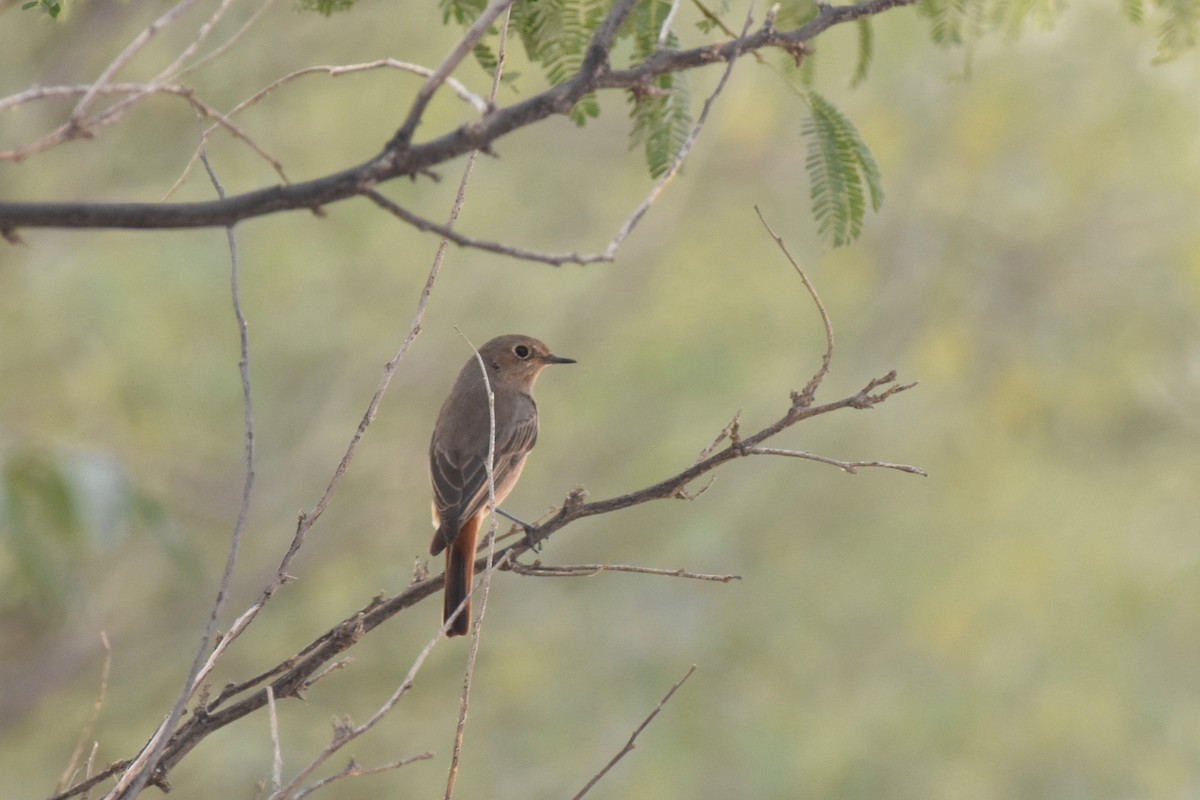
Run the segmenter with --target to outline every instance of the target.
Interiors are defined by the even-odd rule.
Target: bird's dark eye
[[[530,349],[526,346],[521,344],[515,346],[513,351],[518,358],[523,360],[528,358],[531,353]]]

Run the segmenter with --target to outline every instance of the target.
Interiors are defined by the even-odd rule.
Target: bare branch
[[[634,731],[625,745],[603,768],[590,779],[580,792],[575,795],[571,800],[579,800],[585,795],[625,756],[635,748],[636,741],[639,736],[662,710],[676,692],[691,676],[696,670],[696,666],[692,665],[682,678],[675,683],[652,711]]]
[[[367,768],[360,767],[353,759],[341,772],[323,779],[298,792],[294,796],[294,800],[300,800],[334,782],[348,778],[361,776],[396,770],[418,761],[429,760],[433,758],[433,752],[424,752],[411,757],[377,767]]]
[[[540,262],[555,266],[571,263],[580,265],[613,261],[612,257],[605,254],[589,254],[569,253],[561,254],[543,253],[519,247],[492,241],[477,239],[460,234],[448,227],[425,219],[404,208],[374,189],[365,189],[362,194],[380,207],[419,230],[436,233],[454,244],[512,257],[520,260]]]
[[[925,471],[917,467],[910,465],[876,461],[845,461],[822,456],[805,451],[787,449],[756,447],[746,450],[748,455],[774,455],[804,459],[832,465],[850,474],[856,474],[858,468],[871,467],[895,470],[923,476],[928,476]]]
[[[543,565],[539,560],[527,565],[510,559],[508,569],[519,575],[534,577],[591,577],[604,572],[622,572],[663,576],[726,583],[741,579],[741,575],[723,574],[709,574],[687,571],[681,568],[672,570],[628,565],[605,564],[555,565]]]

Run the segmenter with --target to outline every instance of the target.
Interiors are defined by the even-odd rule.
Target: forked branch
[[[719,43],[683,50],[660,50],[641,63],[627,69],[612,69],[608,59],[617,32],[634,8],[637,0],[617,0],[595,33],[581,67],[571,78],[523,101],[490,112],[447,133],[419,143],[411,141],[415,126],[420,121],[428,94],[448,78],[446,70],[434,70],[408,112],[405,122],[379,154],[364,163],[309,181],[269,187],[215,201],[191,203],[66,203],[0,202],[0,233],[13,238],[21,227],[164,229],[228,226],[246,219],[291,210],[312,210],[359,195],[380,184],[402,176],[418,176],[447,161],[476,150],[488,151],[502,137],[554,115],[566,115],[584,97],[602,91],[625,91],[644,86],[659,76],[727,62],[771,47],[801,56],[807,43],[826,29],[911,4],[915,0],[869,0],[845,6],[818,5],[818,13],[801,27],[784,31],[777,30],[770,16],[758,29]],[[86,109],[100,91],[109,91],[99,80],[78,105]]]

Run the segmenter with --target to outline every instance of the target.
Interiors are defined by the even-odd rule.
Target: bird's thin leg
[[[525,531],[526,540],[531,550],[536,553],[541,551],[541,543],[533,539],[534,526],[527,523],[507,512],[498,506],[495,510],[499,515],[519,526]]]

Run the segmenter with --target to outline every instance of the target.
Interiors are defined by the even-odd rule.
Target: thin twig
[[[675,683],[652,711],[633,732],[626,744],[603,768],[590,779],[587,783],[571,800],[579,800],[589,791],[625,756],[634,749],[637,738],[662,710],[676,692],[691,676],[697,669],[696,665],[692,665],[682,678]]]
[[[660,29],[656,45],[660,48],[666,47],[671,31],[671,27],[674,19],[678,11],[681,0],[673,0],[668,13],[664,19]]]
[[[429,760],[433,758],[433,752],[424,752],[408,758],[375,767],[368,768],[360,767],[353,759],[341,772],[318,781],[295,794],[292,800],[300,800],[334,782],[348,778],[375,774],[398,769],[418,761]]]
[[[87,779],[90,779],[94,773],[95,759],[97,755],[100,742],[96,741],[92,745],[86,765],[85,775]],[[82,796],[82,800],[89,800],[90,796],[90,791],[85,791]]]
[[[272,781],[272,791],[278,793],[282,786],[282,755],[276,707],[275,697],[272,687],[268,685],[267,689],[268,712],[271,738],[273,746]]]
[[[215,28],[217,24],[236,0],[221,0],[218,6],[210,16],[200,27],[196,36],[165,69],[161,70],[155,79],[155,83],[177,77],[185,71],[184,64],[199,48]]]
[[[622,572],[683,578],[724,583],[740,580],[742,576],[730,574],[707,574],[688,571],[681,568],[672,570],[629,565],[605,564],[555,565],[544,565],[539,561],[526,565],[510,559],[508,569],[519,575],[535,577],[589,577],[605,572]]]
[[[875,461],[846,461],[827,457],[805,451],[775,448],[753,447],[746,450],[747,455],[775,455],[809,460],[834,466],[850,474],[856,474],[859,468],[881,468],[895,470],[927,477],[926,471],[912,465]]]
[[[789,250],[781,237],[769,225],[759,207],[755,204],[754,209],[761,223],[798,274],[817,308],[823,322],[826,338],[826,348],[820,369],[815,373],[803,390],[793,397],[797,405],[808,406],[813,402],[817,389],[829,371],[834,351],[834,335],[830,317],[815,287]]]
[[[531,250],[521,247],[488,240],[474,238],[458,233],[447,227],[426,219],[404,208],[375,189],[368,188],[361,191],[362,195],[373,201],[378,206],[421,231],[436,233],[446,240],[455,244],[511,257],[521,260],[538,262],[556,266],[567,264],[577,264],[582,265],[612,261],[613,257],[607,254],[545,253]]]
[[[230,540],[225,566],[207,623],[183,686],[170,713],[139,756],[124,772],[107,797],[112,798],[135,797],[149,781],[157,765],[157,760],[179,721],[188,702],[200,684],[200,675],[209,661],[208,650],[216,633],[218,621],[227,601],[251,500],[255,476],[254,464],[255,440],[254,419],[250,377],[248,330],[239,295],[239,258],[233,226],[225,228],[231,267],[230,276],[231,301],[239,333],[239,368],[243,402],[244,444],[244,470],[242,495]],[[205,153],[202,160],[214,189],[220,198],[224,198],[225,192]]]
[[[333,735],[329,744],[285,785],[270,795],[270,800],[283,800],[307,794],[317,787],[311,787],[299,794],[295,794],[301,785],[311,774],[348,743],[358,738],[377,725],[411,689],[417,674],[430,653],[443,637],[444,629],[439,631],[427,643],[412,664],[405,678],[400,685],[366,722],[359,726],[355,726],[346,719],[335,721]]]
[[[488,488],[489,527],[486,566],[480,584],[480,598],[475,613],[466,663],[450,763],[448,770],[444,800],[452,799],[460,762],[472,684],[493,575],[496,565],[495,557],[498,522],[496,512],[494,464],[496,443],[496,424],[495,399],[487,369],[478,350],[468,340],[481,371],[488,403],[489,423],[489,442],[485,466]],[[493,78],[489,102],[494,102],[498,93],[506,60],[506,47],[511,11],[511,5],[505,11],[500,33],[498,56]],[[471,586],[467,586],[467,597],[456,614],[465,613],[464,608],[475,593]],[[460,190],[464,189],[468,175],[464,175]],[[477,150],[468,165],[472,166],[477,155]]]
[[[205,64],[218,58],[232,48],[265,14],[274,5],[274,0],[262,0],[250,17],[224,42],[176,73],[176,77],[181,77],[198,69]]]
[[[100,684],[96,700],[94,704],[91,716],[81,731],[75,748],[66,767],[55,785],[54,792],[58,793],[64,790],[74,778],[81,757],[89,739],[91,738],[105,701],[106,693],[110,674],[112,657],[112,650],[106,631],[100,631],[100,638],[105,654],[102,668]],[[95,756],[96,747],[93,745],[88,761],[90,773],[90,765]]]

